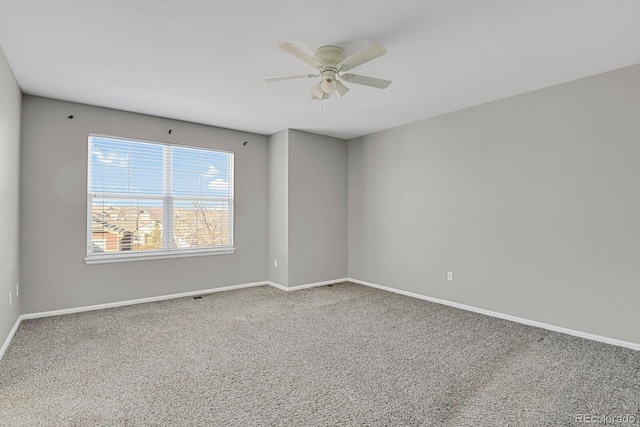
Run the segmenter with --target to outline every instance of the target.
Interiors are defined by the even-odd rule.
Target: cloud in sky
[[[119,155],[115,152],[110,151],[105,155],[101,150],[94,148],[92,153],[95,154],[98,161],[102,163],[114,166],[124,167],[128,166],[129,158],[125,155]]]
[[[210,177],[221,174],[220,173],[219,170],[214,166],[212,165],[208,165],[208,168],[204,175],[206,177]]]
[[[228,187],[228,183],[222,179],[218,178],[209,182],[209,189],[216,190],[226,190]]]

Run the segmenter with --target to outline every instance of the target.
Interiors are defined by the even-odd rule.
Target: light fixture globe
[[[312,89],[311,91],[313,98],[318,99],[323,99],[325,95],[326,95],[322,89],[321,84],[321,82],[318,82]]]
[[[336,87],[335,92],[338,99],[342,98],[349,90],[346,86],[339,81],[336,82]]]
[[[322,91],[328,94],[333,92],[336,88],[335,71],[325,71],[322,75],[321,87]]]

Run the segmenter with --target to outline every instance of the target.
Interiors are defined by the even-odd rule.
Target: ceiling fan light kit
[[[335,71],[327,70],[322,73],[322,77],[321,86],[322,90],[326,93],[332,93],[336,88],[336,82],[335,75],[336,75]]]
[[[342,98],[350,89],[341,82],[345,81],[360,85],[383,89],[390,85],[391,81],[345,72],[385,54],[386,50],[381,44],[371,43],[365,48],[347,57],[343,49],[336,46],[324,46],[317,48],[311,57],[305,50],[296,43],[281,43],[280,48],[317,69],[319,74],[305,74],[266,78],[266,82],[273,82],[305,78],[321,78],[320,82],[313,86],[311,90],[312,98],[318,100],[328,99],[335,93],[338,99]]]

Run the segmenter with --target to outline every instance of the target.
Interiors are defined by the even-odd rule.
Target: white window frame
[[[234,209],[235,201],[235,180],[234,153],[231,151],[192,146],[156,141],[152,141],[90,133],[88,137],[87,168],[87,231],[85,264],[98,264],[137,261],[187,257],[231,254],[235,253],[234,241],[235,227]],[[164,187],[164,195],[145,195],[143,199],[154,200],[163,200],[163,230],[170,230],[170,232],[163,232],[163,248],[173,247],[173,200],[211,200],[216,198],[206,197],[175,195],[171,194],[171,147],[177,147],[230,154],[230,171],[228,175],[231,196],[224,200],[229,200],[229,221],[231,225],[229,231],[229,239],[230,245],[226,246],[186,249],[172,249],[131,251],[111,253],[91,253],[89,249],[93,247],[92,233],[92,199],[98,193],[90,193],[91,183],[91,155],[90,144],[93,137],[160,145],[164,147],[163,189]],[[137,199],[141,196],[127,193],[99,193],[101,197],[123,199]]]

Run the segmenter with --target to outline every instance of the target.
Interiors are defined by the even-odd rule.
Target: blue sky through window
[[[115,193],[145,196],[163,196],[163,167],[165,146],[157,144],[92,136],[90,140],[91,148],[91,187],[89,191],[93,193]],[[175,146],[168,146],[171,151],[171,193],[177,197],[201,196],[227,199],[230,195],[230,188],[228,180],[230,157],[229,153]],[[175,201],[186,207],[192,203],[181,202]],[[137,205],[144,205],[145,201],[138,200]],[[129,200],[129,205],[134,201]]]

